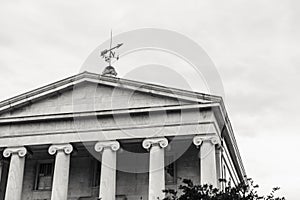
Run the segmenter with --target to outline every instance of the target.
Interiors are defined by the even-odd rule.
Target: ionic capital
[[[168,146],[168,140],[165,138],[148,138],[150,139],[145,139],[142,144],[143,148],[147,149],[151,148],[151,146],[155,145],[159,145],[162,148],[164,148]]]
[[[24,157],[27,153],[27,149],[24,147],[8,147],[10,148],[6,148],[3,152],[3,156],[5,157],[9,157],[13,154],[18,154],[19,157]]]
[[[60,151],[62,151],[66,154],[70,154],[73,150],[73,146],[70,144],[54,144],[50,146],[48,150],[48,153],[51,155],[53,155]]]
[[[194,137],[193,140],[194,145],[198,146],[202,146],[200,145],[205,141],[210,141],[212,144],[220,146],[221,145],[221,141],[219,137],[217,136],[206,136],[198,135]]]
[[[221,141],[219,137],[215,136],[214,136],[210,138],[210,140],[212,143],[212,144],[220,146],[221,145]]]
[[[94,148],[96,152],[100,152],[106,148],[111,148],[111,150],[116,151],[120,148],[120,143],[117,141],[100,141],[102,142],[98,142],[96,143]]]

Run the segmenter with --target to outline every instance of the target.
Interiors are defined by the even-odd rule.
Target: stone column
[[[217,178],[217,187],[220,189],[222,189],[222,182],[221,182],[218,180],[222,178],[222,154],[223,150],[222,146],[218,143],[216,146],[216,162]]]
[[[13,148],[6,148],[3,153],[3,157],[7,157],[11,156],[9,171],[6,190],[5,196],[5,200],[21,200],[22,191],[23,179],[25,163],[25,156],[27,153],[27,151],[25,147],[17,147]]]
[[[52,155],[56,154],[54,171],[52,187],[51,200],[67,200],[68,190],[69,177],[70,161],[70,155],[73,150],[73,146],[70,144],[57,144],[55,145],[51,145],[48,150],[49,154]]]
[[[116,152],[120,147],[120,145],[118,141],[105,141],[101,142],[97,142],[95,145],[95,151],[100,152],[102,152],[101,171],[100,180],[99,197],[103,200],[115,200],[116,190],[116,167],[117,157]]]
[[[1,184],[2,177],[3,165],[3,161],[1,157],[1,154],[0,156],[0,182]],[[0,185],[0,187],[1,187],[1,186]]]
[[[199,152],[200,158],[200,183],[203,184],[210,184],[214,186],[214,187],[218,187],[217,167],[216,146],[221,144],[220,140],[218,136],[209,136],[211,137],[205,136],[196,136],[193,138],[193,142],[198,148],[200,145],[200,154]]]
[[[164,149],[168,144],[168,140],[165,138],[153,138],[151,139],[145,139],[142,144],[143,147],[150,150],[149,171],[149,189],[148,200],[152,200],[163,199],[164,195],[163,191],[165,188],[165,173],[164,166],[165,168],[164,157]]]
[[[3,195],[4,191],[3,184],[1,180],[3,179],[3,159],[2,155],[3,155],[1,152],[0,159],[0,199],[3,199]]]

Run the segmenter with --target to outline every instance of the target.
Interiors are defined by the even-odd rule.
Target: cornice
[[[63,119],[78,118],[82,117],[101,116],[113,115],[128,114],[134,113],[153,112],[163,111],[180,110],[196,109],[205,108],[210,108],[217,107],[220,105],[217,103],[206,103],[204,104],[198,104],[176,105],[165,106],[147,107],[133,108],[127,109],[105,110],[90,111],[84,112],[65,113],[53,114],[40,115],[26,116],[10,117],[6,117],[0,118],[0,124],[11,123],[25,122],[36,121],[43,121],[54,120]]]

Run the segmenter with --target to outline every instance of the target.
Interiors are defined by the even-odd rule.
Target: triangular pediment
[[[218,97],[170,88],[123,79],[111,77],[104,77],[94,73],[84,72],[77,75],[18,96],[0,103],[0,118],[24,117],[29,116],[52,115],[70,113],[98,111],[113,110],[122,110],[138,108],[160,107],[181,105],[218,102],[221,99]]]

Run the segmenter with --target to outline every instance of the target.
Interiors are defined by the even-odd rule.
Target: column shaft
[[[70,163],[70,155],[73,150],[73,148],[71,144],[56,144],[58,145],[53,145],[49,147],[48,152],[52,155],[56,154],[55,161],[54,173],[53,178],[52,187],[51,200],[67,200],[68,192],[69,175]]]
[[[13,147],[11,148],[6,148],[3,153],[4,157],[8,157],[11,156],[11,158],[9,168],[8,177],[5,196],[5,200],[21,200],[22,192],[23,181],[25,162],[25,156],[27,152],[26,148],[24,147]]]
[[[222,178],[222,152],[221,147],[217,148],[216,149],[216,169],[217,181],[217,185],[220,190],[222,187],[222,183],[218,180]]]
[[[113,200],[115,199],[116,185],[116,152],[114,151],[110,148],[105,148],[103,151],[102,158],[101,171],[100,182],[100,186],[99,197],[100,197],[104,200]]]
[[[25,157],[19,157],[19,155],[17,154],[12,154],[10,163],[6,190],[5,196],[5,200],[21,200],[22,190],[23,181],[23,177],[25,162]]]
[[[95,151],[99,152],[103,151],[102,155],[101,170],[100,180],[99,197],[103,200],[115,200],[116,190],[116,174],[117,152],[116,152],[120,147],[120,145],[118,141],[103,141],[101,142],[97,142],[95,145]]]
[[[200,170],[201,184],[211,184],[215,187],[217,187],[218,186],[217,181],[217,177],[216,160],[216,156],[215,145],[213,144],[209,141],[204,141],[200,148],[200,159],[201,157],[200,166]]]
[[[150,150],[149,171],[149,187],[148,200],[152,200],[163,199],[164,195],[163,191],[165,188],[165,184],[164,155],[164,148],[168,146],[168,140],[165,138],[150,138],[144,140],[142,145],[145,149],[149,149]]]
[[[2,172],[3,171],[3,160],[0,160],[0,184],[2,179],[2,174],[3,172]],[[0,156],[1,157],[1,156]],[[1,158],[0,159],[1,159]]]
[[[67,200],[68,188],[69,176],[70,156],[69,154],[66,154],[62,151],[58,151],[56,155],[55,162],[54,174],[53,179],[52,189],[51,200]]]
[[[159,198],[160,200],[164,198],[164,194],[162,190],[166,189],[165,188],[165,180],[164,161],[164,149],[159,147],[158,145],[155,145],[151,147],[150,152],[149,171],[149,195],[148,199],[151,200],[156,200]]]
[[[219,183],[218,178],[219,180],[218,174],[220,175],[219,169],[218,168],[220,164],[220,161],[221,160],[217,159],[216,150],[216,146],[221,147],[221,142],[219,136],[215,135],[211,136],[206,136],[198,135],[193,138],[193,142],[198,148],[200,145],[200,150],[199,154],[200,160],[200,183],[203,184],[210,184],[216,187],[220,186]],[[221,156],[219,155],[218,154],[218,158]]]

